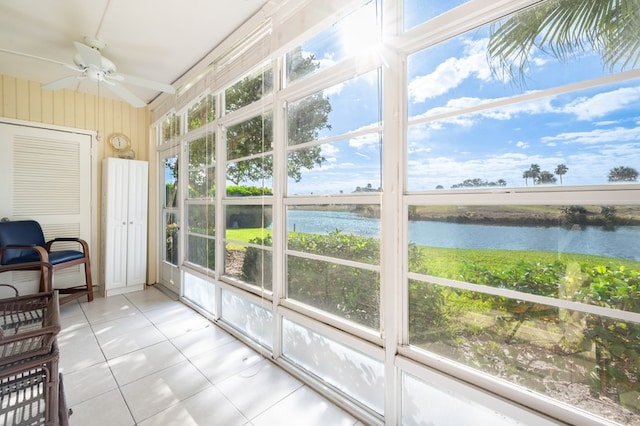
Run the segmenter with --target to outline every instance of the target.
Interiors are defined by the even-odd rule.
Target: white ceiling
[[[74,41],[83,42],[85,36],[96,38],[107,44],[101,54],[115,63],[118,72],[170,84],[176,80],[223,41],[226,37],[268,3],[280,3],[272,0],[43,0],[0,0],[0,48],[66,63],[73,64]],[[0,51],[0,73],[41,83],[46,83],[75,74],[72,70],[60,64]],[[117,97],[95,82],[85,80],[74,84],[71,90],[113,98]],[[126,88],[147,103],[160,94],[156,91],[127,84]]]

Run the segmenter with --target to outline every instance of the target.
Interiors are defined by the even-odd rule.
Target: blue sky
[[[562,179],[564,185],[606,184],[609,169],[618,166],[633,167],[640,172],[640,80],[636,79],[623,82],[462,115],[410,126],[408,130],[408,189],[412,191],[432,190],[438,185],[448,188],[467,179],[479,178],[487,181],[506,180],[509,187],[525,186],[522,174],[534,162],[552,173],[559,163],[567,164],[568,172]],[[531,59],[525,86],[492,74],[486,53],[489,31],[487,26],[410,56],[408,65],[407,86],[409,119],[432,116],[610,74],[596,53],[586,54],[567,65],[537,51]],[[328,160],[322,167],[305,172],[299,184],[290,183],[290,194],[352,192],[356,186],[379,185],[380,146],[377,132],[362,137],[323,145],[323,154]],[[331,131],[322,131],[325,137],[363,129],[376,124],[378,120],[378,80],[374,72],[324,91],[332,104]],[[330,42],[303,45],[303,50],[312,51],[326,67],[342,56]],[[350,39],[351,50],[358,41]],[[340,37],[340,26],[333,31]],[[451,1],[454,6],[464,1]],[[355,26],[353,22],[344,28]]]
[[[566,164],[569,170],[563,178],[564,185],[605,184],[610,168],[618,166],[640,168],[640,81],[635,80],[547,97],[412,126],[409,130],[409,186],[411,190],[429,190],[439,184],[447,188],[468,178],[479,178],[491,181],[505,179],[509,187],[525,185],[521,174],[533,163],[539,164],[542,170],[553,171],[559,163]],[[414,55],[409,60],[408,90],[410,118],[434,115],[599,77],[608,74],[598,55],[590,53],[566,65],[538,52],[531,59],[524,86],[507,79],[500,79],[490,71],[486,53],[488,29],[481,29]]]

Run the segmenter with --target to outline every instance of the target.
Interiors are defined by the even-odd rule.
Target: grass
[[[558,261],[567,264],[578,264],[605,265],[615,263],[615,267],[624,266],[629,269],[640,270],[640,262],[636,261],[593,255],[539,251],[512,250],[439,248],[422,246],[418,246],[420,255],[420,266],[411,272],[429,271],[428,274],[455,279],[458,271],[466,264],[473,264],[496,268],[501,268],[521,261],[548,264]],[[246,243],[256,238],[264,238],[272,235],[271,230],[262,228],[248,228],[244,229],[226,229],[226,239],[242,243]],[[246,247],[241,244],[230,242],[227,247],[232,250],[240,250]]]
[[[227,228],[226,231],[226,239],[241,242],[247,243],[251,240],[258,238],[264,239],[264,238],[272,235],[272,231],[267,229],[261,228],[254,228],[232,229]],[[227,244],[227,248],[231,250],[240,250],[245,248],[246,246],[232,242]]]
[[[610,257],[580,254],[539,251],[511,250],[441,248],[418,246],[420,257],[419,265],[410,272],[420,272],[442,277],[454,279],[459,278],[458,273],[467,264],[481,265],[493,269],[501,269],[521,261],[544,264],[550,264],[557,261],[567,264],[576,264],[603,265],[614,264],[617,270],[619,266],[640,271],[640,262]]]

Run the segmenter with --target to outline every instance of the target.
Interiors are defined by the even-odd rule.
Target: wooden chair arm
[[[53,244],[57,242],[76,242],[82,246],[82,251],[86,256],[89,251],[88,243],[84,240],[79,238],[73,237],[59,237],[46,242],[46,250],[50,252]]]
[[[0,248],[0,263],[2,259],[2,255],[5,250],[15,249],[22,250],[32,250],[37,252],[41,262],[49,264],[49,258],[48,251],[46,248],[36,245],[8,245]]]

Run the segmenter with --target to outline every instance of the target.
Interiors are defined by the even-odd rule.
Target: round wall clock
[[[108,140],[112,147],[117,150],[123,150],[129,148],[131,144],[129,137],[122,133],[114,133],[109,136]]]

